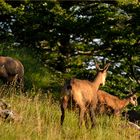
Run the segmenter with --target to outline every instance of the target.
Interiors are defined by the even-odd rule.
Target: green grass
[[[34,97],[30,96],[16,95],[16,91],[14,89],[10,94],[10,97],[9,94],[3,97],[3,99],[7,102],[11,104],[11,108],[17,112],[22,118],[22,121],[13,123],[13,122],[7,123],[9,122],[4,122],[0,121],[0,140],[92,140],[90,139],[99,140],[135,140],[139,139],[138,136],[140,136],[140,132],[128,126],[126,126],[126,121],[118,118],[105,116],[97,116],[96,118],[97,124],[95,128],[91,130],[86,129],[83,125],[81,129],[80,130],[77,124],[78,124],[78,114],[75,113],[71,111],[66,110],[66,116],[65,118],[63,127],[60,126],[60,115],[61,117],[60,107],[58,101],[55,101],[51,96],[47,96],[41,92],[41,90],[36,91],[32,90],[26,94],[30,95],[34,94],[30,92],[36,92]]]

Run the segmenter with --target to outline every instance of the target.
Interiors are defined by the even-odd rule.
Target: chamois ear
[[[103,70],[106,70],[107,71],[110,65],[110,63],[109,63],[105,65]]]
[[[95,60],[95,65],[97,70],[101,70],[99,66]]]
[[[129,91],[129,93],[127,97],[129,98],[130,97],[134,96],[137,92],[137,90],[135,89],[130,88]]]
[[[129,88],[129,93],[132,94],[136,94],[137,92],[137,91],[134,87],[133,89],[131,85]]]

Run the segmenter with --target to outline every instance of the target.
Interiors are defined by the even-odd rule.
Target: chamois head
[[[105,85],[105,81],[107,73],[107,71],[110,65],[110,63],[106,64],[102,70],[96,62],[96,66],[97,72],[98,77],[100,77],[100,84]]]
[[[138,104],[137,100],[137,96],[135,95],[134,95],[130,97],[130,102],[133,106],[137,106]]]
[[[132,105],[135,106],[137,106],[138,105],[136,93],[137,93],[136,89],[132,89],[132,87],[130,87],[129,92],[130,92],[128,96],[127,97]]]

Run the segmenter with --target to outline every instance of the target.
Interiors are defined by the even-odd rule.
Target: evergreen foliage
[[[26,75],[28,81],[29,75],[34,75],[35,72],[38,76],[36,85],[39,85],[41,80],[44,83],[43,88],[47,87],[47,81],[43,79],[51,74],[47,72],[44,76],[40,75],[46,70],[43,70],[46,66],[61,79],[61,82],[65,78],[75,77],[92,80],[95,74],[94,65],[95,60],[102,64],[106,61],[111,61],[111,65],[107,79],[107,83],[104,89],[110,93],[122,97],[126,95],[130,88],[136,89],[139,93],[140,89],[140,85],[130,79],[136,79],[138,82],[140,75],[140,33],[140,3],[135,0],[124,1],[120,0],[108,1],[89,1],[91,2],[83,1],[64,1],[54,0],[50,1],[46,0],[37,2],[28,0],[22,1],[7,1],[1,0],[0,7],[1,14],[0,15],[0,31],[1,45],[5,42],[9,42],[12,40],[20,44],[15,50],[18,50],[18,47],[26,50],[21,54],[15,53],[21,55],[20,59],[24,61],[24,56],[25,52],[29,54],[25,64],[25,69],[30,71],[32,69],[32,74],[30,73]],[[15,55],[10,53],[5,54],[5,51],[1,51],[1,55]],[[3,50],[11,48],[11,45],[5,46],[4,46]],[[32,83],[35,79],[30,78]],[[39,62],[39,66],[35,64]],[[42,73],[38,73],[39,70]],[[53,79],[49,77],[51,81]]]

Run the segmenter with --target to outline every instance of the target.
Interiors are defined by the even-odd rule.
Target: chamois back
[[[19,82],[23,81],[24,71],[24,67],[22,63],[18,60],[13,58],[4,56],[0,56],[0,77],[3,81],[4,82],[11,82],[15,80],[16,78]]]
[[[133,94],[134,95],[130,95],[124,99],[119,99],[119,98],[108,93],[102,90],[98,90],[97,92],[98,98],[98,107],[97,111],[100,113],[105,113],[108,108],[113,110],[115,116],[115,114],[117,115],[118,113],[118,116],[123,109],[124,108],[129,104],[131,104],[135,106],[137,106],[137,96]]]

